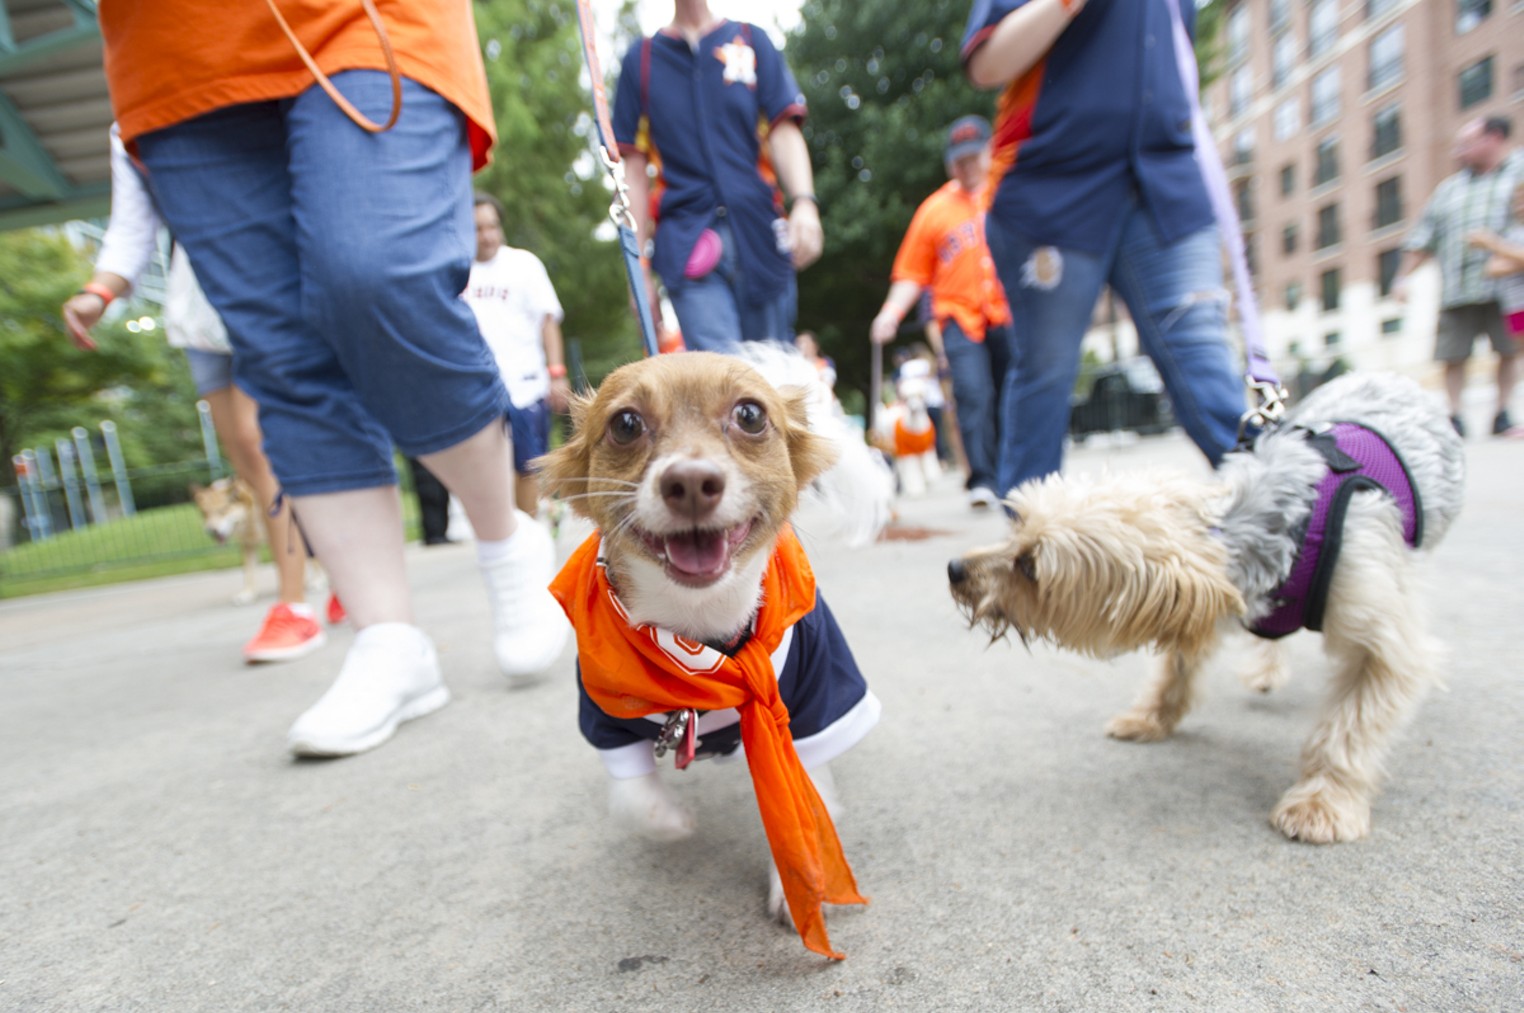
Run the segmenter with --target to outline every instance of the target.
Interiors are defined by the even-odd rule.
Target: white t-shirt
[[[542,262],[531,252],[503,245],[489,261],[472,263],[469,281],[463,296],[474,312],[481,331],[496,360],[514,406],[527,407],[549,396],[550,383],[544,351],[542,327],[547,316],[560,322],[565,315]]]

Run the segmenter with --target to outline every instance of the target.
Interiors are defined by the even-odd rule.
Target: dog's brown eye
[[[766,412],[760,404],[750,401],[743,401],[736,405],[732,413],[732,420],[741,431],[749,435],[760,435],[767,429],[768,421]]]
[[[1015,567],[1029,581],[1036,583],[1037,579],[1034,554],[1028,550],[1019,555],[1015,560]]]
[[[611,418],[608,425],[608,435],[615,444],[623,446],[633,443],[646,431],[644,420],[640,414],[632,410],[627,409],[615,413]]]

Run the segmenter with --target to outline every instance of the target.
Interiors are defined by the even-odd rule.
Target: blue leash
[[[647,357],[659,354],[659,343],[642,264],[635,219],[622,164],[613,134],[603,77],[595,49],[595,26],[589,0],[578,0],[578,20],[584,58],[591,79],[600,160],[612,179],[615,195],[608,213],[618,232],[629,285]]]

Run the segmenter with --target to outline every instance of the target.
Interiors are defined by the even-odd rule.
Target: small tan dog
[[[693,833],[693,819],[656,772],[656,759],[673,750],[680,770],[694,758],[733,757],[743,745],[774,859],[768,899],[770,915],[794,923],[808,947],[835,957],[824,932],[821,904],[860,902],[829,816],[836,799],[827,762],[855,744],[877,721],[879,702],[868,690],[825,603],[815,595],[813,574],[788,524],[802,490],[825,471],[834,457],[833,443],[811,431],[805,392],[779,389],[738,357],[687,351],[645,359],[613,371],[593,396],[572,402],[574,434],[565,446],[538,461],[544,485],[599,528],[571,557],[552,587],[577,631],[582,734],[598,749],[610,778],[609,812],[625,827],[651,839],[675,839]]]
[[[241,548],[244,584],[233,598],[235,604],[244,605],[252,603],[257,597],[256,574],[259,548],[265,541],[265,531],[259,515],[260,511],[251,488],[239,478],[221,478],[206,486],[193,483],[189,488],[194,501],[202,516],[204,530],[220,544],[236,544]]]
[[[1428,636],[1414,549],[1440,542],[1463,504],[1464,448],[1438,403],[1410,380],[1398,376],[1350,374],[1317,389],[1247,451],[1228,455],[1213,482],[1163,475],[1051,476],[1024,484],[1007,501],[1016,518],[1009,542],[952,560],[948,568],[951,594],[971,619],[997,637],[1008,631],[1101,658],[1152,646],[1164,654],[1158,674],[1130,710],[1111,720],[1106,732],[1119,739],[1154,742],[1168,737],[1191,707],[1198,672],[1224,633],[1246,626],[1268,640],[1250,684],[1267,691],[1283,679],[1283,660],[1275,639],[1299,629],[1319,630],[1336,668],[1329,700],[1302,753],[1301,775],[1272,812],[1272,823],[1288,837],[1319,844],[1366,836],[1386,748],[1438,676],[1439,644]]]

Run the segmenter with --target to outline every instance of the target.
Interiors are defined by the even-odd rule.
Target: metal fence
[[[61,441],[52,453],[36,447],[16,459],[17,485],[0,489],[0,598],[58,586],[61,578],[127,568],[141,569],[176,558],[205,557],[205,566],[237,562],[238,549],[217,543],[203,531],[201,515],[191,501],[191,483],[206,483],[226,473],[219,458],[136,469],[117,467],[103,473],[94,470],[89,440],[76,433],[78,447]]]

